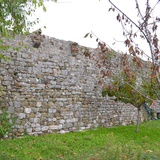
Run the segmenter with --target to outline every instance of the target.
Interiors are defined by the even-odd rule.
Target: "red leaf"
[[[133,46],[130,46],[129,51],[129,53],[133,53],[134,49],[133,51]]]

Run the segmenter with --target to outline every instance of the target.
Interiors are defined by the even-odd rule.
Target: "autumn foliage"
[[[130,103],[137,107],[141,106],[142,103],[147,102],[150,104],[155,100],[160,99],[160,74],[159,63],[160,53],[159,46],[158,42],[159,42],[157,33],[158,29],[158,24],[160,21],[160,17],[154,15],[153,13],[156,8],[159,4],[159,1],[155,3],[155,5],[151,7],[150,1],[146,0],[145,8],[145,12],[141,12],[141,7],[137,0],[135,0],[135,7],[137,11],[137,22],[134,21],[115,4],[110,0],[107,1],[111,4],[111,6],[108,11],[117,12],[116,20],[120,23],[123,29],[122,33],[126,38],[124,41],[124,45],[128,48],[128,52],[121,55],[121,59],[116,62],[108,58],[114,51],[109,47],[108,47],[106,43],[102,41],[92,32],[85,35],[85,37],[95,37],[98,45],[99,53],[100,60],[95,60],[98,68],[100,69],[101,79],[99,83],[102,87],[103,93],[102,91],[103,96],[107,95],[114,96],[116,100],[122,101],[126,103]],[[135,41],[138,36],[143,40],[146,41],[149,47],[150,54],[143,53],[145,52],[140,48]],[[105,83],[105,78],[110,77],[111,79],[110,83]],[[140,58],[142,56],[146,56],[148,59],[145,61]]]

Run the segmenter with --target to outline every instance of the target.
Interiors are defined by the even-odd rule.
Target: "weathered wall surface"
[[[2,61],[0,64],[0,85],[4,87],[0,100],[1,109],[6,108],[11,113],[15,114],[18,118],[12,134],[17,136],[25,133],[37,135],[38,134],[55,132],[62,133],[87,129],[99,126],[127,125],[135,122],[137,117],[137,109],[130,105],[117,102],[110,98],[101,96],[101,88],[98,84],[99,78],[99,71],[94,61],[84,55],[84,47],[78,46],[79,52],[74,55],[71,54],[70,46],[71,42],[62,41],[52,38],[45,38],[39,48],[33,48],[32,43],[29,36],[27,37],[17,37],[9,43],[16,47],[22,46],[19,51],[9,50],[5,52],[6,56],[11,57],[11,60],[6,62]],[[98,51],[90,49],[94,53]],[[140,120],[143,120],[142,115]]]

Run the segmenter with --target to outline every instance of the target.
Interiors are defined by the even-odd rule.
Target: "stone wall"
[[[88,129],[100,126],[108,127],[115,125],[128,125],[136,122],[137,116],[137,109],[129,104],[124,104],[121,102],[115,102],[113,98],[107,97],[102,97],[101,92],[101,88],[98,83],[99,81],[99,69],[94,61],[84,54],[85,47],[77,45],[75,53],[71,52],[71,46],[72,42],[59,40],[53,38],[45,37],[39,48],[33,48],[30,36],[22,37],[18,36],[13,40],[5,43],[15,47],[4,52],[6,56],[10,57],[12,59],[6,62],[1,59],[0,68],[0,84],[3,88],[3,92],[1,92],[0,102],[1,110],[5,108],[16,116],[17,120],[12,132],[10,135],[14,135],[18,136],[26,133],[32,135],[36,135],[44,133],[53,133],[51,132],[63,133]],[[95,49],[89,49],[95,57],[98,51]],[[141,120],[143,120],[143,116],[141,114]],[[109,79],[105,80],[109,83]]]

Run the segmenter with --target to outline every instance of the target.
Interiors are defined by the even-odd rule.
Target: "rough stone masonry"
[[[80,46],[78,44],[74,45],[75,53],[71,48],[72,42],[60,40],[53,38],[45,37],[39,48],[35,48],[32,46],[32,42],[29,35],[24,37],[20,36],[16,36],[14,40],[6,41],[6,45],[9,44],[13,48],[5,51],[3,53],[11,59],[6,62],[1,59],[0,66],[0,87],[4,87],[1,93],[0,100],[1,111],[5,108],[9,113],[13,114],[18,118],[10,136],[21,136],[25,133],[32,135],[37,135],[45,133],[50,133],[54,132],[59,133],[63,133],[88,129],[100,126],[108,127],[115,125],[127,125],[136,122],[137,116],[137,109],[129,104],[125,104],[121,102],[115,102],[113,98],[107,97],[102,97],[101,92],[101,88],[98,84],[99,78],[99,70],[94,61],[83,54],[86,47]],[[98,50],[94,49],[88,48],[92,54],[96,54]],[[143,117],[141,113],[141,121]]]

